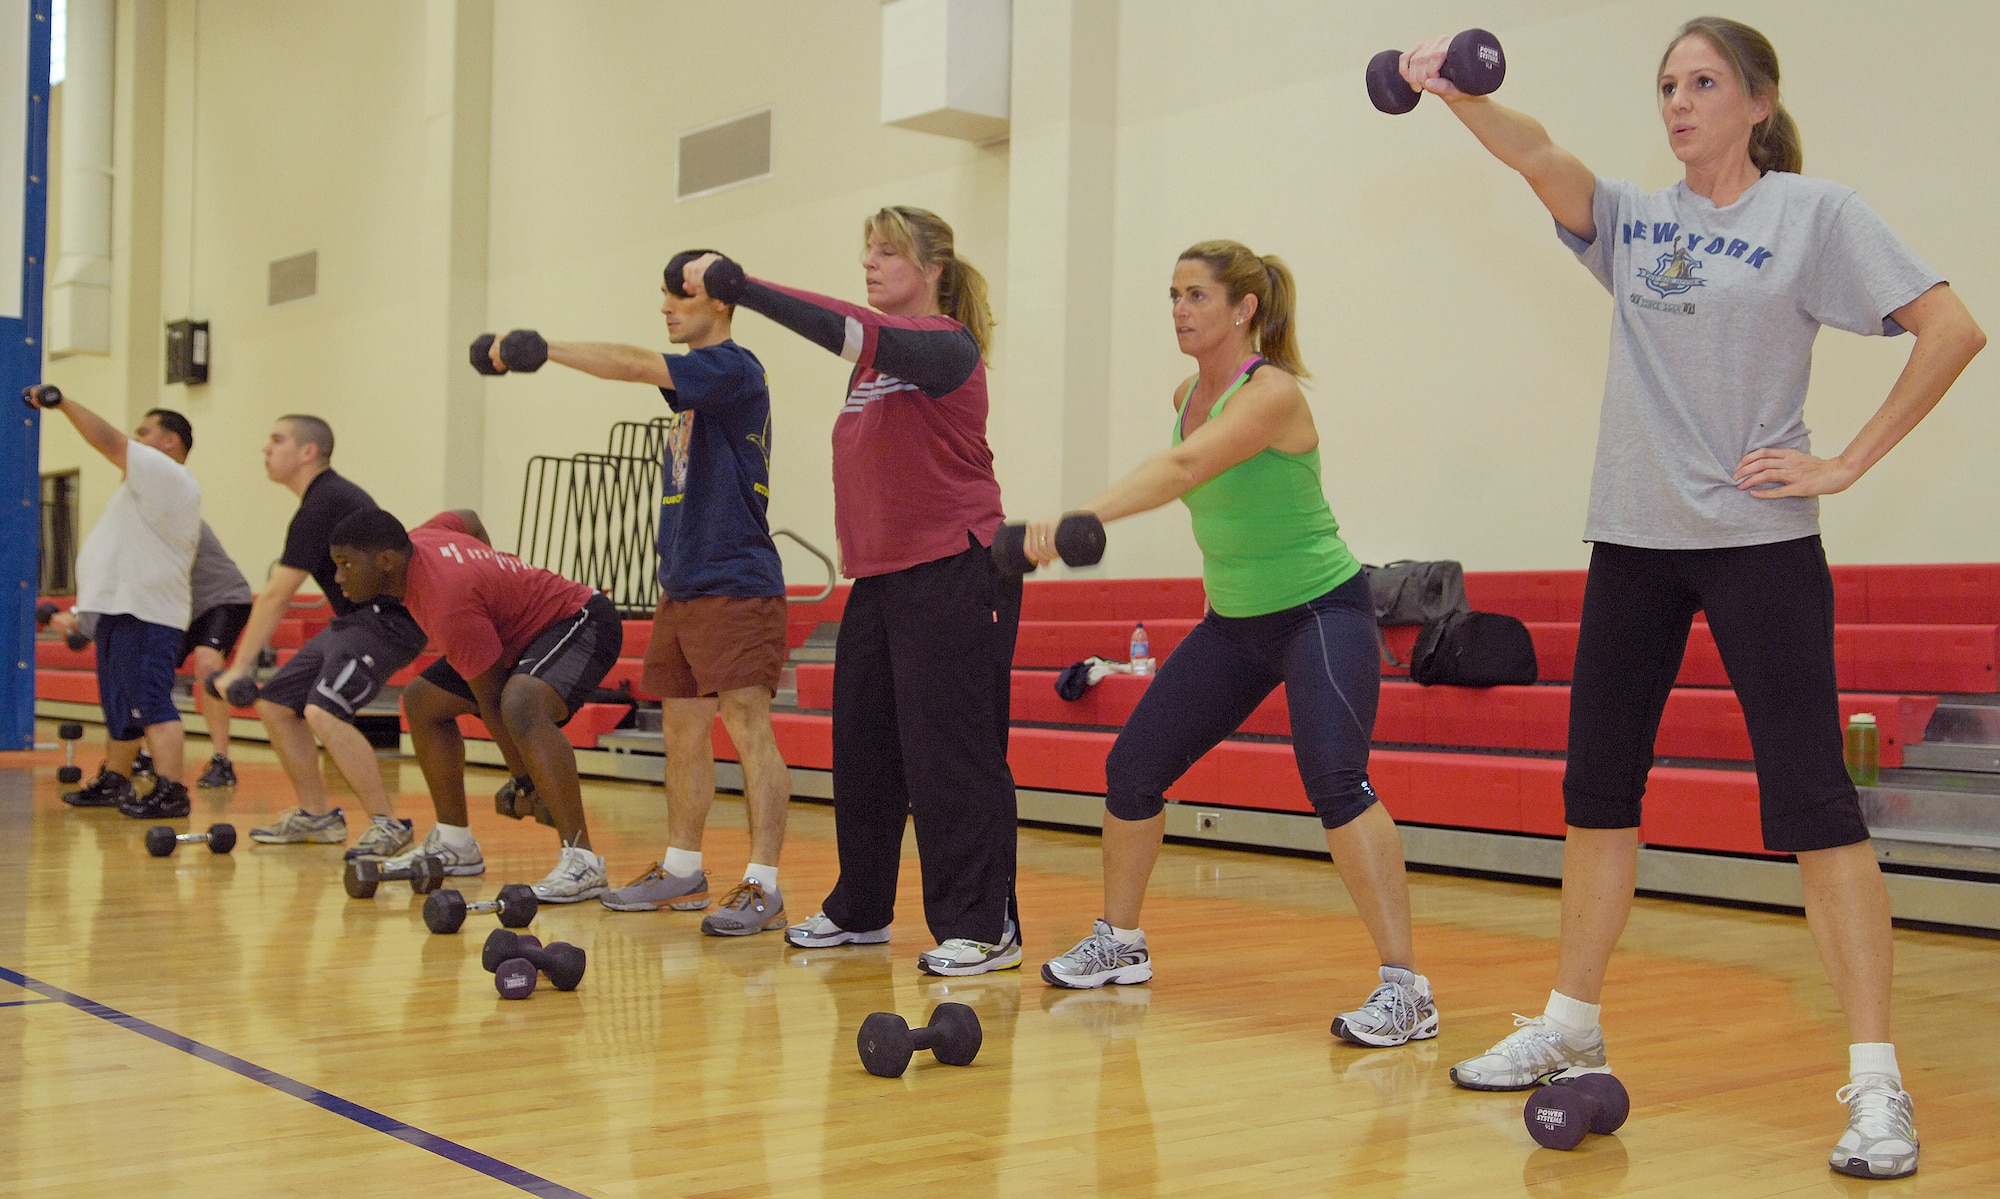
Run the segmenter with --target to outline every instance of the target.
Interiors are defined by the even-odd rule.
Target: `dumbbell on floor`
[[[1056,531],[1055,546],[1062,561],[1072,567],[1096,565],[1102,559],[1106,545],[1106,535],[1101,521],[1093,513],[1073,512],[1062,517]],[[997,530],[991,549],[996,564],[1003,574],[1020,575],[1033,572],[1038,567],[1025,553],[1026,524],[1017,522],[1004,524]]]
[[[905,1072],[915,1051],[930,1049],[938,1061],[953,1066],[968,1066],[976,1057],[983,1041],[982,1031],[975,1012],[967,1005],[948,1002],[939,1004],[931,1014],[929,1025],[913,1030],[902,1017],[893,1013],[873,1013],[864,1020],[857,1035],[857,1047],[864,1069],[879,1077],[899,1077]]]
[[[58,736],[64,747],[65,764],[57,769],[57,780],[63,784],[72,784],[80,782],[82,778],[81,768],[75,764],[76,747],[84,732],[82,724],[75,722],[66,722],[58,725]]]
[[[1593,1072],[1539,1088],[1529,1099],[1524,1109],[1524,1121],[1533,1139],[1542,1146],[1560,1150],[1571,1150],[1579,1145],[1587,1133],[1608,1134],[1616,1131],[1625,1122],[1630,1110],[1629,1095],[1621,1082],[1613,1075]]]
[[[495,974],[495,988],[503,998],[518,999],[529,997],[536,987],[538,973],[545,973],[555,989],[572,992],[579,985],[587,970],[587,955],[582,948],[559,941],[544,947],[536,938],[501,928],[493,930],[482,949],[482,966]]]
[[[423,915],[426,925],[433,934],[455,934],[463,925],[469,912],[497,912],[501,924],[507,928],[522,928],[531,923],[537,913],[539,902],[531,886],[520,884],[507,884],[501,888],[495,900],[467,903],[461,892],[450,888],[434,891],[425,900]]]
[[[180,843],[206,843],[213,854],[229,854],[238,840],[234,825],[218,823],[210,826],[206,832],[178,834],[169,826],[160,825],[149,829],[144,840],[147,850],[153,857],[164,857],[172,855]]]
[[[1438,73],[1467,95],[1486,95],[1498,89],[1505,78],[1505,56],[1496,37],[1483,29],[1468,29],[1454,37],[1448,47],[1445,60]],[[1412,89],[1400,73],[1401,50],[1381,51],[1371,60],[1365,74],[1368,95],[1377,109],[1392,116],[1408,113],[1416,107],[1423,93]]]
[[[363,899],[373,897],[382,881],[408,881],[415,894],[426,895],[438,889],[445,879],[444,864],[441,859],[427,855],[419,855],[408,866],[390,867],[380,860],[368,858],[349,859],[344,865],[343,885],[352,898]]]
[[[255,705],[260,696],[260,687],[255,681],[247,677],[239,677],[231,682],[225,692],[218,691],[214,683],[222,672],[215,672],[203,679],[203,688],[209,695],[226,700],[233,708],[249,708]]]

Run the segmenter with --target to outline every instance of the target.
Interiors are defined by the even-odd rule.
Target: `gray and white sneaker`
[[[1896,1079],[1885,1075],[1869,1074],[1839,1089],[1835,1099],[1849,1105],[1849,1126],[1828,1155],[1831,1168],[1843,1174],[1862,1178],[1885,1179],[1905,1177],[1917,1171],[1919,1144],[1914,1126],[1912,1099]]]
[[[706,917],[701,924],[701,932],[713,936],[743,936],[783,927],[787,919],[780,891],[774,887],[767,890],[756,879],[745,879],[725,895],[715,912]]]
[[[608,881],[602,859],[591,851],[577,846],[564,845],[560,852],[558,862],[546,877],[532,886],[539,903],[574,903],[602,896],[608,888]]]
[[[1516,1030],[1483,1054],[1460,1062],[1449,1070],[1454,1084],[1468,1089],[1496,1091],[1530,1089],[1586,1073],[1609,1073],[1600,1029],[1592,1032],[1586,1041],[1572,1037],[1542,1016],[1530,1018],[1515,1015]]]
[[[1413,1040],[1430,1039],[1438,1034],[1439,1020],[1428,979],[1407,969],[1384,965],[1378,970],[1382,981],[1360,1008],[1335,1017],[1331,1029],[1334,1035],[1352,1044],[1370,1047],[1398,1046]]]
[[[482,875],[485,871],[483,855],[475,839],[468,847],[453,846],[444,840],[437,827],[433,826],[420,845],[386,860],[381,864],[384,870],[408,870],[420,857],[431,857],[443,862],[445,876],[464,877]]]
[[[409,849],[414,842],[413,821],[383,816],[372,816],[369,824],[357,839],[356,844],[345,852],[344,859],[370,858],[387,859]]]
[[[1009,917],[1003,928],[1003,941],[999,943],[986,943],[966,938],[948,938],[933,949],[919,955],[918,966],[923,973],[940,976],[965,976],[1018,968],[1022,959],[1022,949],[1015,922]]]
[[[866,945],[887,943],[891,938],[888,926],[874,930],[857,932],[841,928],[820,911],[806,921],[788,928],[785,933],[785,939],[791,945],[803,948],[820,948],[847,944]]]
[[[663,908],[680,911],[701,910],[711,901],[705,870],[689,876],[678,876],[667,872],[662,864],[656,861],[640,876],[624,887],[607,891],[599,898],[602,905],[614,911],[656,911]]]
[[[302,844],[306,843],[339,844],[346,841],[346,827],[342,810],[336,808],[322,815],[314,815],[300,808],[295,808],[281,816],[269,826],[252,829],[249,834],[251,840],[264,844]]]
[[[1091,989],[1111,984],[1128,985],[1146,982],[1152,978],[1149,954],[1142,931],[1138,944],[1129,946],[1117,940],[1108,922],[1100,918],[1094,921],[1092,934],[1080,941],[1064,954],[1045,963],[1041,969],[1042,978],[1051,985],[1074,989]]]

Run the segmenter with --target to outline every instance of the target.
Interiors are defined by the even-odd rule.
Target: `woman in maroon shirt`
[[[854,579],[837,640],[834,706],[834,795],[840,876],[818,915],[787,930],[787,940],[803,948],[888,941],[905,819],[913,815],[923,870],[927,924],[939,945],[919,956],[920,969],[935,975],[966,975],[1019,967],[1021,952],[1014,884],[1017,820],[1014,784],[1006,759],[1010,672],[1020,609],[1021,581],[1000,575],[987,548],[1004,516],[985,431],[988,402],[984,353],[992,322],[982,275],[955,255],[951,226],[921,208],[883,208],[863,222],[867,308],[750,278],[730,259],[709,255],[686,267],[686,288],[760,313],[856,365],[832,435],[836,530],[845,573]]]

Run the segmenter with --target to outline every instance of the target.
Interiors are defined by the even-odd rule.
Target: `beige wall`
[[[1334,508],[1363,558],[1453,556],[1476,568],[1576,566],[1603,368],[1609,300],[1560,247],[1526,186],[1484,155],[1435,100],[1403,119],[1377,115],[1362,95],[1360,69],[1375,49],[1484,21],[1507,45],[1511,78],[1502,93],[1600,172],[1662,186],[1676,177],[1653,111],[1649,79],[1678,14],[1641,2],[1212,3],[1202,0],[1015,0],[1016,143],[983,148],[878,123],[878,2],[343,0],[273,6],[256,0],[120,3],[118,263],[113,356],[51,362],[48,377],[127,421],[155,402],[185,409],[196,424],[208,516],[253,578],[275,555],[293,500],[263,477],[257,450],[278,413],[317,411],[339,432],[338,466],[407,518],[472,497],[511,544],[527,458],[600,448],[611,422],[658,415],[657,395],[555,369],[448,394],[483,305],[485,326],[663,347],[657,271],[679,247],[717,245],[774,280],[858,299],[858,220],[883,203],[916,203],[944,213],[995,288],[994,439],[1012,513],[1050,512],[1166,443],[1170,389],[1189,367],[1174,351],[1162,296],[1175,254],[1193,240],[1226,235],[1288,258],[1302,283],[1302,334]],[[1994,106],[1976,72],[1937,69],[1938,47],[1995,42],[2000,8],[1970,0],[1901,7],[1747,0],[1729,11],[1772,34],[1787,64],[1786,95],[1805,132],[1809,171],[1853,184],[1991,327],[2000,326],[2000,240],[1978,201],[2000,177],[2000,156],[1984,133]],[[1938,412],[1854,490],[1824,504],[1829,551],[1837,561],[2000,560],[2000,531],[1980,515],[2000,506],[1995,352],[1978,361]],[[737,333],[768,365],[776,407],[773,518],[832,548],[828,437],[846,364],[746,313]],[[771,105],[774,177],[683,203],[673,199],[674,138],[681,130]],[[1910,344],[1831,333],[1822,339],[1809,418],[1823,452],[1838,448],[1880,400]],[[1199,564],[1178,505],[1116,527],[1107,570],[1127,575],[1195,573]],[[160,385],[160,322],[186,313],[213,322],[215,373],[205,389]],[[320,296],[275,310],[264,305],[268,261],[318,248]],[[78,440],[57,420],[43,438],[48,469],[82,460]],[[1072,270],[1110,280],[1102,295],[1054,290]],[[86,476],[87,521],[112,483],[97,469]],[[450,241],[485,222],[485,260]],[[490,77],[490,121],[446,118],[483,98]],[[1054,443],[1064,429],[1089,431],[1065,459]],[[818,577],[809,558],[787,556],[796,581]],[[1056,344],[1042,296],[1072,334]],[[461,177],[485,164],[484,194]]]

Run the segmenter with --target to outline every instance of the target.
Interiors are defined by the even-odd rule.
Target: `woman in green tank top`
[[[1197,374],[1175,390],[1172,444],[1092,499],[1082,508],[1106,523],[1181,499],[1191,513],[1210,611],[1164,663],[1106,760],[1107,806],[1103,836],[1105,907],[1091,934],[1041,970],[1051,985],[1080,988],[1148,981],[1153,973],[1138,913],[1164,835],[1164,792],[1201,757],[1232,733],[1279,684],[1285,685],[1295,757],[1333,858],[1378,951],[1380,983],[1360,1007],[1334,1018],[1333,1033],[1354,1044],[1384,1047],[1436,1036],[1439,1021],[1427,978],[1417,973],[1400,836],[1367,780],[1368,751],[1380,688],[1373,605],[1362,570],[1342,540],[1321,488],[1318,431],[1297,379],[1305,375],[1293,336],[1294,283],[1288,268],[1235,242],[1214,241],[1190,247],[1177,262],[1170,294],[1179,348],[1197,361]],[[1030,522],[1024,549],[1039,564],[1054,560],[1055,521]]]

